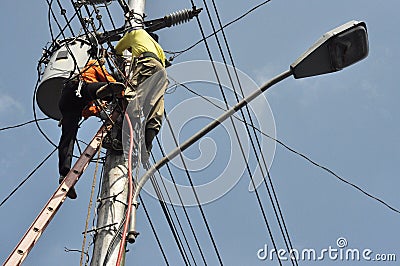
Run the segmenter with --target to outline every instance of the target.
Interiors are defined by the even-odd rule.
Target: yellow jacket
[[[128,49],[132,53],[132,57],[139,57],[142,53],[147,52],[151,52],[158,56],[164,67],[166,58],[163,50],[159,44],[143,29],[139,29],[137,30],[133,30],[125,34],[120,40],[115,47],[116,55],[122,55],[123,51]]]

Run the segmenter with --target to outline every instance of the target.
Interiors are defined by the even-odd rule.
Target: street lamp
[[[368,44],[366,24],[363,22],[351,21],[330,31],[325,34],[311,47],[290,66],[294,77],[297,79],[312,76],[338,71],[363,59],[368,55]]]
[[[278,75],[269,81],[210,123],[164,157],[150,168],[139,180],[134,192],[132,202],[134,206],[138,206],[137,199],[142,188],[151,176],[159,169],[220,124],[269,88],[275,84],[293,75],[296,79],[334,72],[340,70],[357,62],[365,58],[368,54],[368,39],[366,26],[365,22],[351,21],[326,33],[309,49],[290,66],[290,69]],[[129,242],[134,242],[137,234],[135,230],[136,222],[136,208],[133,208],[130,221],[130,227],[128,235]]]

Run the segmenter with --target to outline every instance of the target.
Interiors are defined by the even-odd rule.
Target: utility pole
[[[127,203],[128,191],[128,165],[123,154],[117,153],[108,149],[104,169],[100,197],[100,203],[98,209],[98,213],[96,234],[93,251],[91,265],[93,266],[112,265],[116,265],[120,245],[124,245],[127,243],[121,243],[117,230],[121,227],[126,218],[125,213]],[[143,27],[143,23],[145,4],[145,0],[129,0],[128,5],[130,12],[129,17],[129,21],[126,22],[126,26],[133,27]],[[120,264],[125,265],[125,256]],[[122,130],[119,128],[115,127],[116,130]],[[106,264],[103,263],[107,260]]]

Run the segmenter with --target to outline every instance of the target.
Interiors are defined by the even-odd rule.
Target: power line
[[[341,177],[333,171],[326,167],[314,161],[308,157],[301,153],[296,151],[285,144],[281,141],[269,136],[267,136],[281,145],[291,152],[296,154],[308,161],[312,164],[320,168],[329,173],[344,183],[351,186],[365,195],[379,202],[391,210],[395,212],[400,214],[400,210],[390,205],[383,200],[375,196],[364,190],[360,187]]]
[[[165,51],[165,52],[173,55],[171,59],[172,60],[184,53],[192,49],[207,39],[215,35],[223,29],[242,19],[251,13],[264,5],[268,3],[273,0],[267,0],[263,2],[252,8],[245,13],[235,19],[224,25],[224,26],[210,34],[193,44],[187,48],[183,50],[179,51]]]
[[[221,265],[223,265],[223,263],[219,252],[210,227],[209,226],[208,222],[203,209],[201,205],[193,183],[192,180],[188,174],[188,171],[184,160],[183,159],[182,155],[180,154],[183,163],[191,186],[199,209],[206,227],[207,231],[220,264]],[[204,32],[199,19],[196,15],[196,20],[198,24],[201,33],[203,37],[206,48],[211,59],[211,53],[206,40],[205,39]],[[176,146],[178,146],[178,143],[175,135],[171,129],[171,132]],[[195,4],[194,4],[193,0],[191,0],[192,7],[195,8]],[[213,64],[214,72],[216,72],[215,67]],[[221,89],[221,84],[219,81],[219,83]]]
[[[200,254],[205,265],[207,265],[207,263],[200,244],[189,216],[182,198],[180,193],[176,185],[176,182],[171,169],[168,162],[167,162],[166,166],[176,191],[181,205],[193,236]],[[156,140],[160,149],[162,156],[165,157],[166,155],[158,137],[156,137]],[[171,131],[172,129],[167,115],[165,112],[165,117],[170,129]],[[187,175],[190,175],[186,168],[185,169]],[[181,157],[181,160],[183,160],[183,157]],[[183,165],[186,166],[186,164]]]
[[[212,64],[213,70],[217,79],[218,85],[227,109],[229,108],[229,106],[221,84],[218,73],[217,73],[214,61],[203,30],[200,20],[197,18],[198,25],[204,41],[209,58]],[[256,197],[267,229],[269,235],[273,245],[276,250],[277,248],[272,232],[272,231],[267,218],[261,199],[257,190],[255,190]],[[239,145],[246,167],[248,173],[252,184],[255,188],[254,180],[253,180],[249,164],[246,158],[244,150],[238,134],[238,132],[232,117],[229,117],[233,127],[236,137],[238,141]],[[205,5],[210,23],[214,32],[216,32],[215,27],[213,22],[206,2],[203,0],[204,5]],[[221,46],[217,35],[215,35],[216,40],[221,54],[224,60],[226,67],[226,63]],[[281,266],[282,264],[281,259],[278,256],[278,261]],[[191,2],[193,6],[193,1],[191,1]]]
[[[154,226],[152,222],[149,214],[146,207],[145,206],[144,201],[143,201],[141,196],[139,195],[140,202],[142,203],[144,211],[150,226],[152,230],[153,234],[155,237],[159,248],[163,256],[164,260],[166,264],[166,265],[170,265],[167,258],[164,250],[161,243]]]
[[[259,152],[260,152],[271,189],[269,187],[267,183],[263,169],[260,165],[260,170],[262,174],[265,186],[267,190],[274,212],[276,218],[285,243],[287,250],[292,250],[293,248],[287,228],[284,219],[277,196],[275,191],[265,158],[263,154],[259,140],[257,134],[253,128],[253,132],[255,137]],[[242,97],[244,97],[244,93],[240,79],[236,69],[235,65],[229,44],[224,30],[222,24],[217,7],[214,0],[212,0],[213,5],[216,16],[219,24],[229,57],[233,67],[234,71],[241,93]],[[260,159],[257,153],[253,139],[250,132],[248,124],[245,117],[243,109],[240,109],[241,116],[245,122],[246,131],[250,139],[252,148],[258,164],[260,164],[261,164]],[[236,101],[239,102],[239,98],[233,81],[228,68],[226,60],[219,41],[217,35],[215,35],[222,57],[230,81],[233,89],[234,89]],[[245,109],[250,120],[250,124],[254,126],[254,124],[250,112],[249,107],[246,105]],[[204,3],[211,22],[213,24],[206,2],[203,0]],[[293,265],[298,265],[296,258],[291,257],[291,261]],[[215,28],[212,24],[213,31],[215,32]],[[271,190],[273,193],[273,198],[271,194]],[[278,215],[277,209],[280,211]],[[284,227],[284,231],[282,227]]]
[[[187,254],[183,246],[182,240],[181,239],[179,235],[175,224],[173,220],[170,212],[166,205],[165,201],[158,185],[155,181],[155,177],[153,174],[150,179],[158,198],[159,203],[163,211],[165,217],[169,226],[179,250],[181,254],[182,258],[185,263],[185,265],[190,265],[190,262]]]
[[[38,122],[38,120],[36,110],[36,104],[35,106],[36,99],[36,95],[38,87],[40,81],[40,77],[39,68],[38,69],[38,78],[35,87],[32,100],[32,106],[34,118],[34,122],[35,122],[37,128],[42,135],[51,145],[57,149],[58,147],[55,143],[50,140],[50,139],[44,132],[41,128]]]
[[[192,251],[190,247],[189,243],[178,216],[174,206],[175,205],[171,204],[171,207],[173,211],[179,227],[181,231],[185,241],[186,245],[187,246],[192,259],[195,265],[197,265],[197,264]],[[167,196],[170,202],[172,202],[172,200],[169,193],[167,189],[164,181],[159,170],[158,169],[158,173],[161,178],[161,182],[163,186]],[[161,197],[163,197],[162,194],[161,190],[159,186],[156,178],[153,179],[155,180],[152,180],[158,188],[159,193]],[[152,158],[155,163],[156,161],[153,155],[152,154]],[[165,203],[164,197],[160,199]],[[177,193],[179,194],[179,192],[177,189]],[[155,190],[157,193],[156,187]],[[167,206],[166,203],[165,206]],[[189,222],[190,224],[190,219]]]
[[[46,161],[50,158],[57,149],[56,147],[50,154],[46,156],[46,157],[43,161],[38,164],[38,166],[33,169],[28,175],[13,191],[0,203],[0,207],[7,201],[8,201],[11,196],[29,179]]]
[[[264,136],[274,141],[282,146],[286,149],[310,162],[312,164],[336,177],[341,181],[351,186],[367,196],[379,202],[387,207],[393,211],[400,214],[400,210],[390,205],[383,200],[365,191],[365,190],[341,177],[327,167],[320,164],[316,162],[307,156],[293,149],[283,142],[267,134],[257,127],[250,124],[247,124],[258,132]],[[179,84],[192,93],[202,98],[217,108],[221,110],[226,111],[225,109],[219,106],[203,96],[194,91],[184,84]],[[231,115],[236,119],[244,123],[246,123],[245,121],[236,115]]]
[[[210,239],[213,245],[214,250],[217,256],[221,266],[222,265],[223,265],[222,261],[212,233],[208,222],[203,209],[199,200],[196,190],[185,161],[182,155],[182,153],[180,153],[180,157],[187,177],[193,192],[196,202],[201,214],[202,218],[207,230]],[[166,120],[170,129],[170,131],[174,141],[174,145],[175,144],[177,148],[179,145],[175,134],[169,121],[170,120],[166,118]],[[173,184],[176,184],[175,180]],[[199,245],[197,241],[196,239],[197,244]],[[205,260],[204,257],[203,260]]]
[[[49,118],[38,118],[40,119],[36,119],[26,122],[12,126],[4,127],[5,128],[0,128],[0,131],[9,130],[7,129],[12,129],[24,126],[29,124],[38,122],[39,121],[43,121],[51,119]]]

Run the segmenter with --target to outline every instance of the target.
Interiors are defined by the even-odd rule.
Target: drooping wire
[[[37,119],[29,121],[19,124],[13,126],[3,127],[5,128],[0,128],[0,131],[2,131],[16,128],[24,126],[29,124],[34,123],[41,121],[49,120],[51,118],[40,118],[38,119]]]
[[[51,7],[53,0],[50,0],[50,3],[49,0],[46,0],[48,5],[48,12],[47,16],[48,20],[48,25],[52,41],[53,43],[55,40],[53,33],[51,22],[51,17],[52,11]]]
[[[240,16],[233,20],[229,22],[222,27],[216,31],[210,34],[183,50],[177,51],[164,51],[167,53],[172,55],[171,61],[184,53],[188,52],[189,51],[207,39],[215,35],[219,32],[224,28],[226,28],[229,26],[242,19],[251,13],[264,5],[268,3],[273,0],[267,0],[263,2],[252,8]]]
[[[293,153],[303,158],[319,168],[320,168],[332,175],[344,183],[351,186],[352,187],[359,191],[363,194],[379,202],[391,210],[399,214],[400,214],[400,210],[390,205],[381,199],[371,194],[364,190],[360,187],[341,177],[333,171],[326,167],[314,161],[305,155],[301,153],[296,151],[281,141],[276,139],[269,136],[266,137],[268,137],[275,141],[282,146]]]
[[[64,38],[65,40],[66,36],[64,35],[64,31],[61,26],[57,19],[56,15],[54,13],[52,8],[53,0],[46,0],[49,7],[48,16],[48,20],[49,28],[52,39],[53,42],[57,41],[54,38],[53,32],[51,24],[50,14],[51,14],[55,22]]]
[[[205,34],[200,21],[198,17],[196,17],[197,22],[208,54],[210,60],[213,68],[214,73],[216,77],[221,94],[225,103],[227,110],[229,106],[221,84],[210,49],[206,39]],[[267,229],[269,235],[273,245],[276,250],[277,248],[272,232],[271,228],[268,221],[261,199],[257,190],[255,190],[256,197]],[[235,133],[236,138],[237,138],[241,153],[245,162],[247,171],[252,182],[254,187],[255,187],[250,168],[249,164],[246,158],[244,150],[239,137],[238,132],[232,117],[229,117]],[[215,32],[215,28],[214,26],[209,12],[207,12],[209,16],[210,23]],[[278,260],[280,265],[282,265],[281,260],[278,255]],[[195,6],[193,0],[191,0],[192,6]],[[217,36],[215,35],[218,43],[219,43]],[[208,5],[203,1],[206,7]],[[220,53],[222,54],[222,49]]]
[[[37,118],[36,103],[35,105],[36,100],[36,96],[40,77],[38,75],[38,79],[34,90],[32,102],[32,108],[34,119],[32,123],[36,123],[35,124],[38,130],[41,134],[51,145],[57,149],[58,149],[58,145],[53,142],[42,129],[38,122],[46,119],[39,119]],[[85,121],[83,121],[77,126],[79,126]],[[75,158],[79,158],[78,157],[74,155]],[[39,70],[38,71],[39,73]]]
[[[194,265],[198,265],[197,264],[185,233],[176,211],[174,206],[172,203],[171,206],[175,217],[178,223],[179,228],[182,234],[192,259],[194,263]],[[173,202],[170,196],[170,194],[167,189],[163,178],[159,170],[157,171],[159,176],[165,192],[168,198],[169,202]],[[155,179],[151,181],[155,183],[152,185],[158,188],[154,190],[159,192],[159,198],[160,196],[162,197],[160,200],[164,202],[162,203],[166,206],[164,198],[163,199],[162,193],[159,185],[156,178],[153,178]],[[153,162],[155,163],[156,161],[153,155],[152,156]],[[176,193],[179,193],[178,189]]]
[[[191,186],[192,190],[196,200],[197,205],[200,211],[202,218],[207,230],[208,234],[213,246],[215,252],[219,261],[220,265],[224,265],[223,264],[220,254],[213,236],[212,232],[201,204],[196,191],[191,177],[184,159],[183,158],[182,154],[180,154],[180,157],[184,167],[186,174],[187,177]],[[179,145],[176,136],[172,129],[172,126],[168,123],[170,130],[172,137],[173,135],[174,142],[177,148]]]
[[[38,122],[41,121],[49,119],[47,118],[38,119],[36,113],[35,98],[38,85],[39,81],[39,79],[38,78],[35,88],[33,98],[33,108],[34,120],[28,122],[23,124],[12,127],[11,128],[24,125],[30,123],[35,123],[39,131],[44,137],[54,148],[54,150],[40,163],[38,165],[18,186],[12,191],[10,193],[0,204],[0,208],[18,189],[20,189],[29,178],[47,161],[58,149],[58,146],[50,140],[50,139],[44,132],[41,128]],[[6,129],[10,128],[9,126],[8,128],[4,128]]]
[[[193,236],[203,261],[206,266],[208,264],[207,263],[200,244],[189,216],[184,203],[182,199],[181,195],[176,185],[176,182],[171,170],[171,169],[168,163],[167,162],[166,166],[176,191],[179,198],[180,203],[183,209],[186,219],[188,223]],[[158,137],[155,137],[162,155],[164,157],[166,156],[165,152],[162,147],[162,146]],[[168,124],[169,124],[169,128],[171,128],[169,120],[167,115],[165,112],[165,117]]]
[[[42,160],[28,175],[6,198],[0,203],[0,207],[6,202],[7,202],[12,195],[31,177],[53,154],[57,151],[57,148],[55,148],[52,152],[45,157],[46,158]]]
[[[66,10],[63,8],[61,3],[60,0],[57,0],[58,5],[60,9],[61,14],[64,18],[66,22],[66,25],[69,29],[73,37],[75,35],[73,30],[69,22],[69,20],[66,15]]]
[[[62,29],[57,35],[57,36],[54,37],[51,29],[51,25],[50,28],[50,33],[53,37],[52,38],[52,43],[53,45],[57,43],[57,39],[61,36],[64,36],[64,33],[65,31],[69,26],[76,16],[77,14],[75,13],[71,18],[67,21],[65,26]],[[50,24],[50,20],[49,18],[49,22]]]
[[[41,128],[38,122],[38,120],[36,112],[36,104],[35,106],[36,100],[36,95],[38,87],[40,80],[40,73],[39,66],[37,70],[38,72],[38,76],[34,91],[32,101],[32,105],[34,120],[37,128],[42,135],[51,145],[57,149],[58,146],[47,136]]]
[[[254,125],[249,124],[247,125],[251,127],[255,130],[260,134],[274,141],[289,151],[303,158],[315,166],[327,172],[337,178],[344,183],[346,183],[370,198],[379,202],[388,208],[395,212],[400,214],[400,210],[390,205],[383,200],[369,193],[360,187],[339,176],[332,170],[327,167],[320,164],[316,162],[304,154],[295,150],[286,144],[282,141],[269,135]],[[191,89],[185,84],[179,84],[189,91],[197,96],[202,98],[206,101],[222,111],[226,111],[226,110],[195,91]],[[243,123],[247,123],[243,119],[233,113],[232,117]]]
[[[164,198],[158,185],[155,181],[155,177],[153,174],[150,178],[150,179],[155,191],[158,198],[159,203],[162,210],[172,233],[178,248],[184,261],[185,265],[191,265],[187,254],[183,246],[183,244],[175,224],[173,220],[170,212],[166,205]],[[145,167],[146,171],[150,166],[147,164]]]
[[[293,248],[286,225],[284,219],[279,203],[272,181],[264,155],[262,151],[260,143],[257,135],[254,129],[253,130],[259,152],[261,155],[267,176],[269,181],[270,189],[267,183],[266,176],[261,166],[260,158],[259,157],[252,137],[250,132],[249,127],[244,114],[243,109],[240,109],[241,116],[245,122],[245,125],[247,133],[250,138],[252,148],[258,164],[260,165],[260,169],[267,192],[274,210],[275,216],[278,222],[279,227],[283,237],[287,250],[292,250]],[[228,54],[232,65],[234,70],[235,76],[239,86],[242,98],[244,97],[244,93],[236,67],[233,58],[225,32],[223,28],[219,13],[214,0],[212,0],[214,10],[218,21]],[[235,97],[237,102],[239,102],[239,98],[234,83],[230,74],[224,54],[219,40],[218,35],[215,35],[219,50],[220,50],[224,64],[232,86],[235,92]],[[205,5],[213,31],[216,31],[210,14],[208,6],[205,0],[202,1]],[[250,124],[254,125],[250,112],[249,108],[246,104],[245,110],[250,120]],[[292,256],[291,260],[293,265],[298,265],[296,258]],[[271,191],[273,192],[271,195]]]
[[[116,26],[113,19],[108,6],[109,5],[105,4],[105,8],[108,15],[110,19],[113,29],[116,29]]]
[[[170,265],[169,263],[166,255],[156,231],[152,221],[146,207],[145,206],[144,202],[141,196],[142,195],[139,195],[139,199],[142,205],[147,219],[152,230],[153,234],[155,237],[159,248],[163,256],[164,260],[166,264],[166,265]]]

